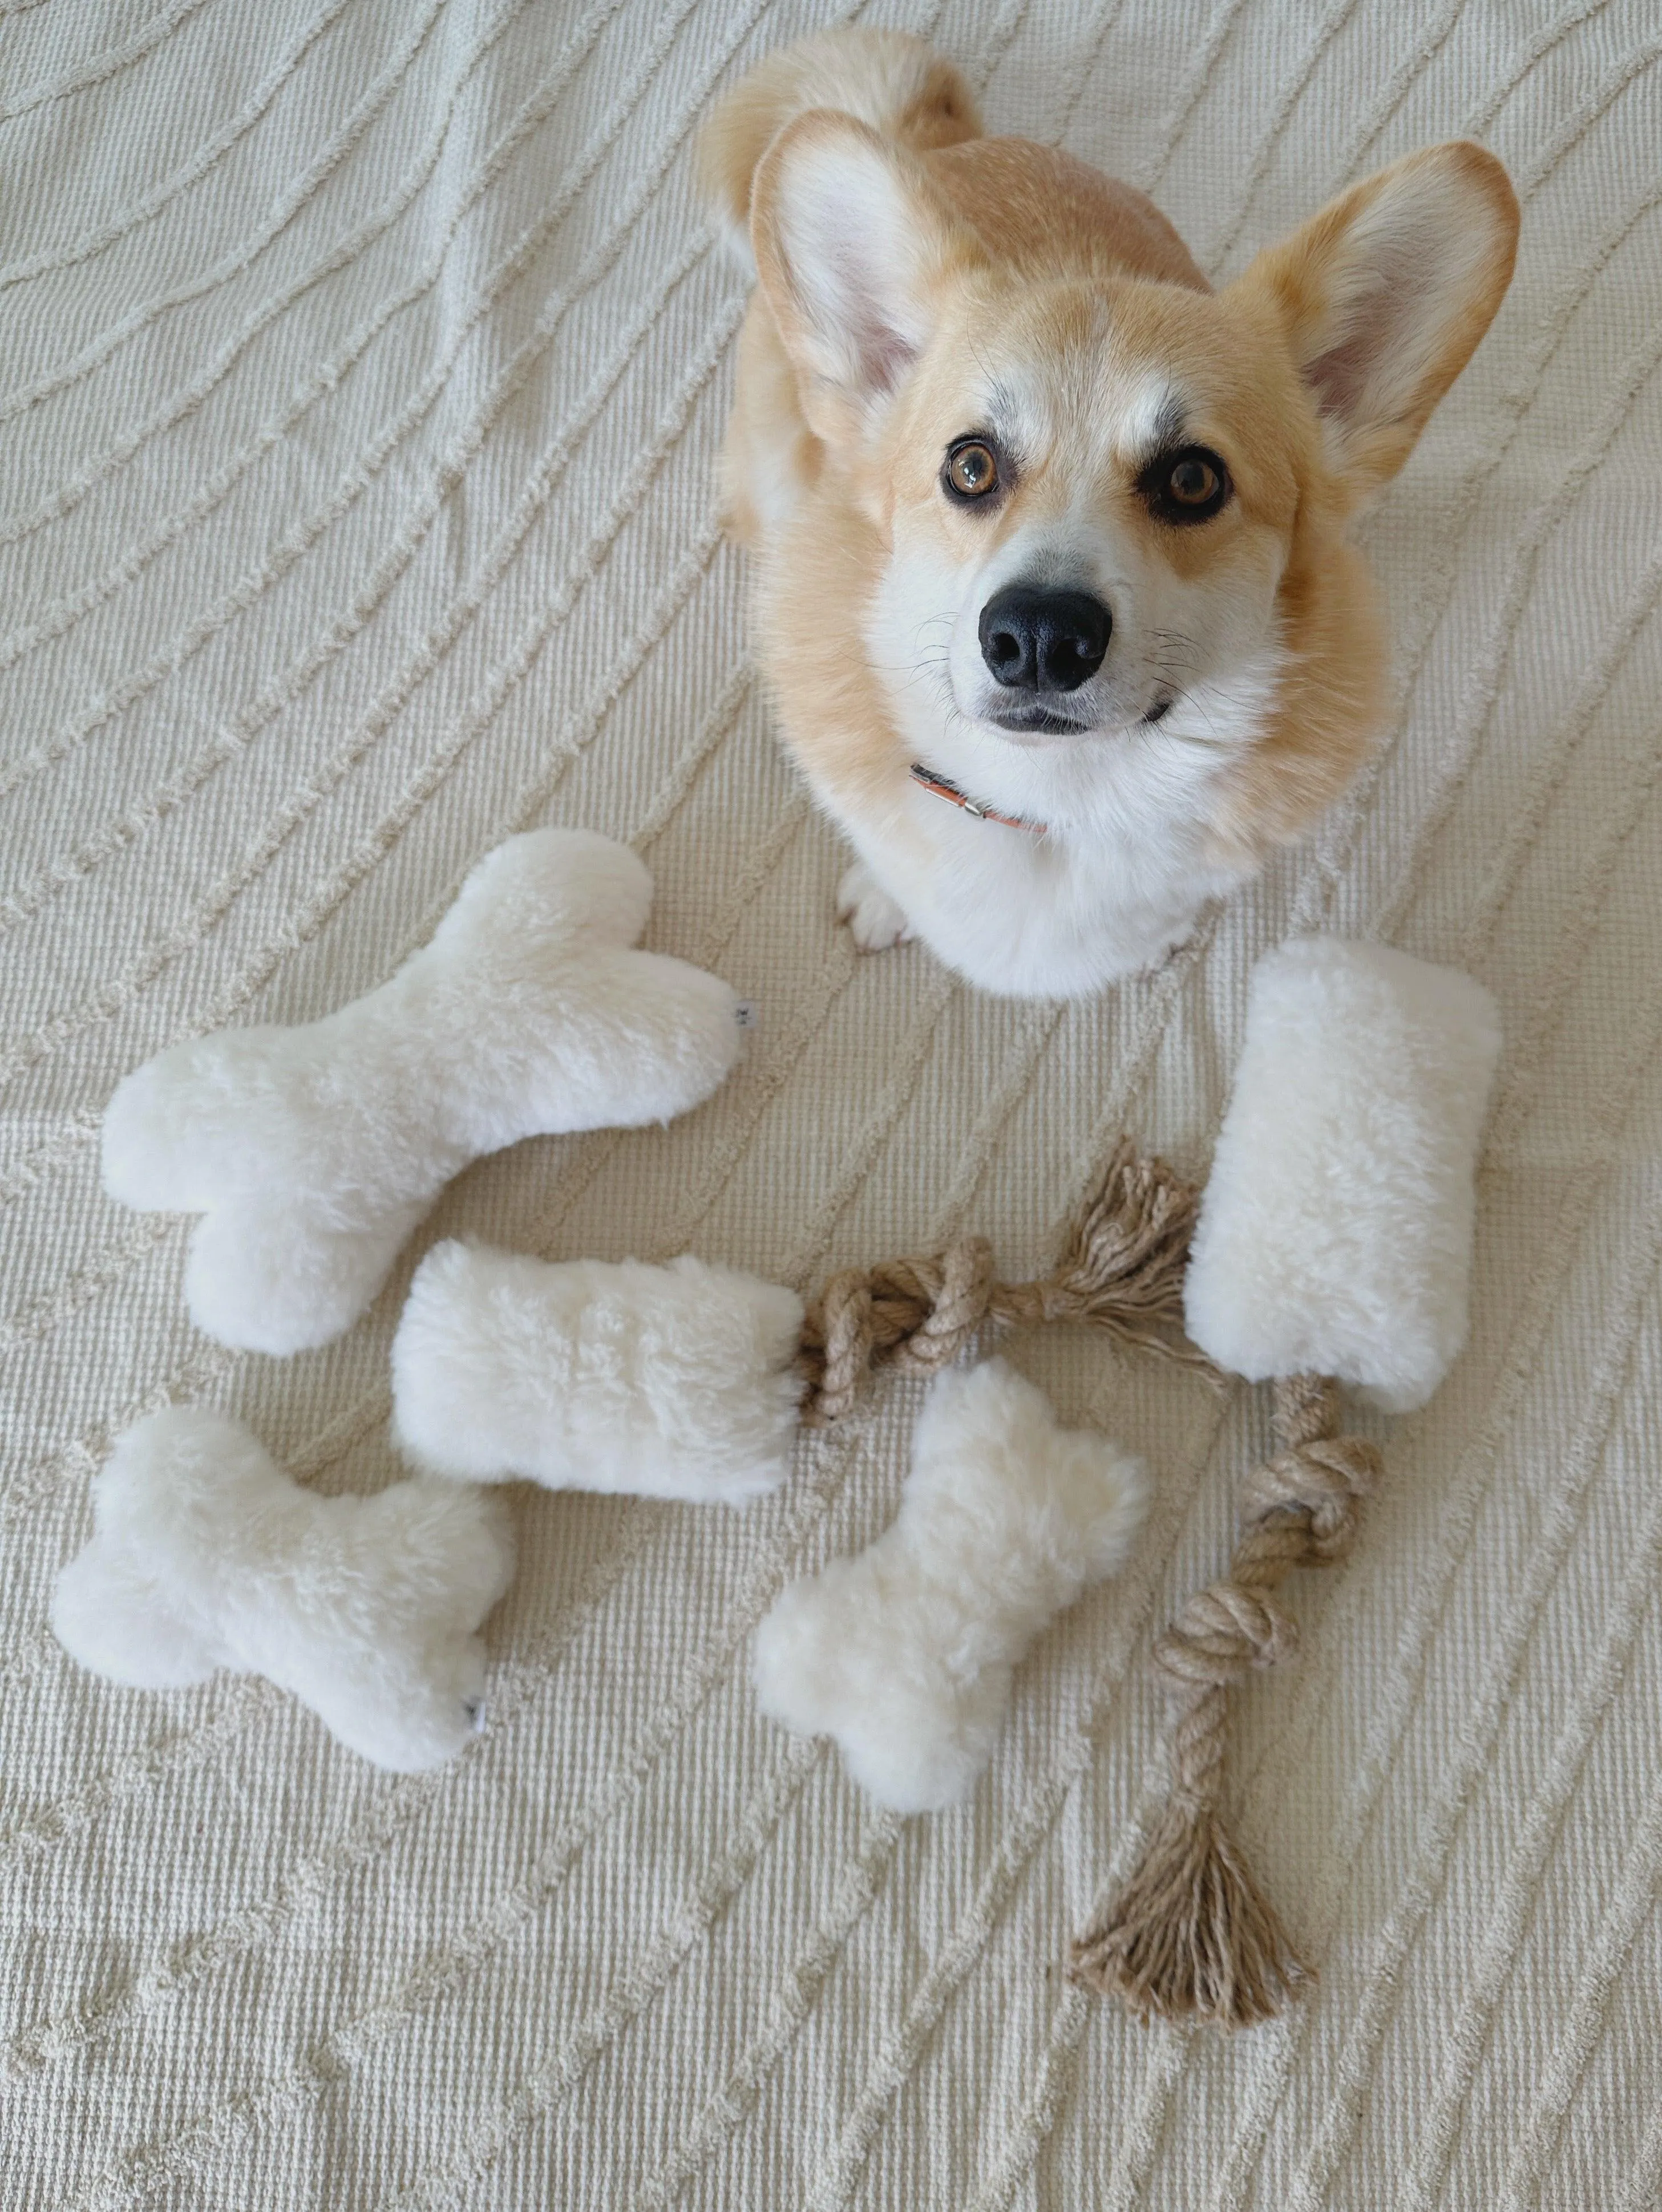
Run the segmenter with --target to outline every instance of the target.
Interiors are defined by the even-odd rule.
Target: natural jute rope
[[[1089,1198],[1051,1274],[1039,1280],[1008,1285],[995,1280],[991,1247],[983,1237],[962,1237],[937,1255],[899,1259],[833,1276],[804,1322],[800,1364],[807,1379],[801,1418],[811,1426],[836,1421],[850,1409],[868,1372],[886,1365],[916,1375],[946,1366],[983,1328],[996,1333],[1022,1323],[1072,1320],[1103,1328],[1121,1341],[1212,1372],[1208,1361],[1181,1336],[1183,1278],[1199,1193],[1160,1160],[1140,1158],[1129,1139],[1122,1139]]]
[[[1227,1577],[1199,1593],[1156,1641],[1154,1656],[1178,1706],[1170,1742],[1171,1796],[1143,1856],[1099,1923],[1074,1946],[1071,1974],[1089,1988],[1118,1992],[1141,2020],[1196,2018],[1229,2028],[1257,2023],[1277,2012],[1308,1973],[1221,1820],[1229,1691],[1253,1669],[1276,1664],[1296,1645],[1297,1629],[1273,1595],[1294,1568],[1326,1565],[1344,1556],[1354,1540],[1360,1503],[1379,1474],[1379,1454],[1362,1438],[1340,1436],[1337,1385],[1319,1376],[1299,1376],[1275,1383],[1276,1455],[1247,1478],[1241,1502],[1241,1534]]]

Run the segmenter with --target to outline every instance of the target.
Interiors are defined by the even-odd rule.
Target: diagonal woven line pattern
[[[9,1568],[0,1595],[0,2157],[12,2206],[853,2206],[1313,2212],[1652,2206],[1662,2188],[1662,2124],[1635,2081],[1662,1982],[1659,1434],[1662,1389],[1662,747],[1661,31],[1638,0],[562,0],[0,2],[0,1516]],[[1491,336],[1364,532],[1395,620],[1395,711],[1355,798],[1157,973],[1084,1006],[980,1001],[911,949],[861,961],[831,926],[841,857],[779,758],[746,658],[744,568],[716,532],[714,473],[744,295],[691,202],[689,138],[713,94],[770,46],[857,14],[928,32],[966,67],[995,128],[1058,141],[1154,191],[1216,280],[1367,168],[1436,137],[1478,134],[1509,163],[1525,208],[1519,280]],[[575,822],[639,843],[659,879],[649,943],[719,970],[760,1011],[742,1068],[705,1110],[668,1130],[535,1142],[474,1169],[428,1225],[561,1257],[695,1251],[819,1293],[841,1278],[861,1382],[779,1497],[735,1519],[569,1495],[523,1507],[521,1578],[494,1622],[491,1725],[454,1766],[415,1781],[374,1774],[258,1683],[129,1697],[80,1676],[43,1632],[52,1577],[88,1533],[88,1483],[115,1433],[167,1401],[219,1403],[323,1491],[387,1483],[386,1349],[416,1251],[347,1339],[283,1364],[206,1345],[180,1311],[186,1224],[123,1216],[98,1187],[97,1117],[120,1075],[174,1038],[228,1022],[303,1021],[379,982],[431,927],[480,853],[535,822]],[[1042,1285],[1122,1133],[1199,1179],[1224,1101],[1254,959],[1292,931],[1327,928],[1470,967],[1500,997],[1509,1040],[1482,1172],[1472,1345],[1424,1413],[1363,1436],[1390,1466],[1348,1548],[1349,1475],[1271,1449],[1268,1403],[1089,1327],[1012,1329],[1007,1346],[1058,1404],[1148,1455],[1160,1490],[1137,1558],[1046,1638],[1018,1675],[1006,1739],[971,1807],[933,1823],[874,1819],[830,1760],[758,1721],[747,1638],[783,1582],[871,1539],[892,1514],[927,1358],[1000,1318],[995,1285]],[[1166,1789],[1154,1639],[1231,1554],[1242,1481],[1259,1467],[1334,1557],[1263,1601],[1188,1623],[1197,1667],[1299,1648],[1235,1700],[1219,1813],[1319,1973],[1281,2024],[1230,2043],[1141,2027],[1068,1983],[1065,1949],[1131,1876]],[[1164,1331],[1158,1238],[1147,1276],[1110,1273],[1124,1332]],[[875,1255],[924,1255],[872,1287]]]

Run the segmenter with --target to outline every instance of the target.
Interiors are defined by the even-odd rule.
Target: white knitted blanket
[[[1210,271],[1227,274],[1352,176],[1430,139],[1475,133],[1507,160],[1525,205],[1519,278],[1495,329],[1366,533],[1395,611],[1398,703],[1385,752],[1355,799],[1157,976],[1068,1009],[979,1000],[913,949],[861,961],[831,923],[838,852],[776,750],[746,654],[741,562],[717,538],[712,477],[743,294],[691,199],[688,136],[717,88],[837,0],[9,0],[0,13],[0,2199],[34,2207],[758,2209],[1639,2212],[1662,2201],[1661,1330],[1662,20],[1650,0],[881,0],[968,65],[996,127],[1059,140],[1154,191]],[[1427,1413],[1387,1431],[1387,1476],[1350,1564],[1296,1589],[1305,1656],[1243,1698],[1233,1788],[1245,1839],[1322,1979],[1285,2021],[1233,2040],[1146,2030],[1064,1981],[1065,1942],[1134,1854],[1162,1782],[1150,1633],[1227,1550],[1232,1478],[1263,1444],[1266,1407],[1073,1341],[1017,1340],[1013,1355],[1058,1401],[1150,1455],[1159,1500],[1128,1575],[1087,1598],[1024,1666],[999,1757],[966,1809],[904,1823],[862,1802],[831,1755],[761,1721],[747,1680],[749,1635],[783,1580],[873,1535],[892,1511],[916,1394],[900,1383],[801,1454],[794,1483],[746,1516],[570,1496],[526,1496],[519,1582],[495,1620],[490,1729],[455,1766],[412,1780],[374,1772],[257,1680],[148,1696],[79,1674],[46,1629],[52,1578],[88,1529],[88,1481],[115,1431],[168,1399],[222,1404],[322,1489],[387,1481],[386,1352],[409,1268],[332,1349],[284,1363],[216,1350],[182,1316],[183,1223],[120,1212],[98,1186],[98,1115],[119,1077],[172,1039],[219,1024],[311,1018],[384,978],[503,834],[545,820],[600,827],[640,847],[660,885],[649,941],[717,969],[760,1009],[745,1066],[709,1106],[664,1132],[529,1143],[465,1175],[430,1224],[556,1255],[699,1253],[796,1282],[977,1226],[1011,1269],[1044,1260],[1095,1162],[1123,1128],[1199,1170],[1221,1111],[1253,957],[1290,932],[1334,928],[1470,967],[1501,998],[1509,1037],[1483,1169],[1472,1346]]]

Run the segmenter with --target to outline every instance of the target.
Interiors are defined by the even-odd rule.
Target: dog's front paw
[[[878,952],[913,939],[915,933],[902,908],[884,891],[863,864],[856,863],[845,872],[837,887],[837,918],[848,925],[857,947],[865,953]]]

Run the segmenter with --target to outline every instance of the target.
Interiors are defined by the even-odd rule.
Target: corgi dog
[[[839,914],[867,951],[918,936],[948,967],[993,994],[1078,996],[1158,963],[1191,933],[1199,912],[1311,829],[1366,763],[1385,705],[1385,637],[1373,583],[1346,525],[1398,469],[1496,313],[1514,263],[1519,206],[1500,162],[1475,143],[1448,143],[1409,155],[1346,191],[1218,292],[1147,197],[1050,147],[981,136],[975,100],[957,70],[909,34],[863,28],[813,37],[769,57],[712,113],[698,149],[704,191],[757,287],[740,337],[736,398],[722,460],[728,526],[752,553],[761,660],[788,749],[856,856],[839,889]]]

